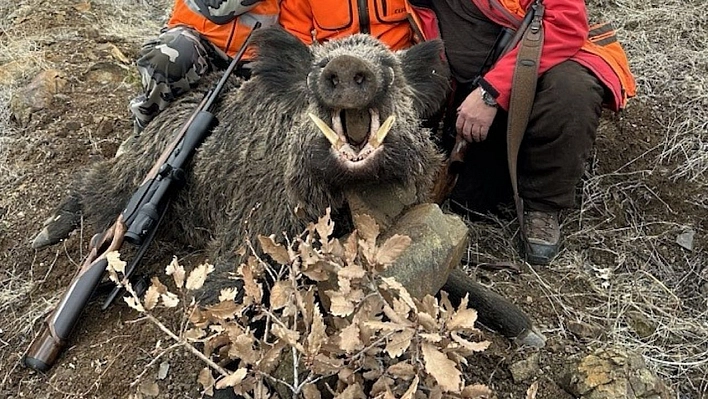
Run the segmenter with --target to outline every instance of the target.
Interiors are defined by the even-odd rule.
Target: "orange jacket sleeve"
[[[544,40],[539,68],[539,75],[556,65],[570,58],[578,52],[587,38],[589,28],[587,20],[587,13],[584,0],[544,0],[545,11],[543,18]],[[503,56],[484,76],[480,84],[492,94],[497,95],[496,99],[501,108],[508,109],[513,76],[518,48],[516,48]]]
[[[299,0],[282,0],[279,20],[280,24],[284,29],[300,39],[304,43],[308,45],[312,44],[312,31],[314,28],[312,11],[309,1]]]

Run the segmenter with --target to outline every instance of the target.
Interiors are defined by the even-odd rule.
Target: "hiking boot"
[[[543,265],[549,264],[552,258],[556,256],[560,247],[560,227],[559,223],[558,212],[524,211],[524,223],[522,227],[523,231],[521,237],[523,254],[528,262],[532,264]]]

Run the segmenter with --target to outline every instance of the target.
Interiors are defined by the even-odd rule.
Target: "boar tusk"
[[[336,150],[339,150],[344,144],[337,134],[323,121],[312,113],[308,113],[309,116],[324,135]]]
[[[373,137],[369,140],[369,144],[374,148],[378,148],[382,143],[384,139],[389,132],[392,126],[395,121],[395,115],[390,115],[376,132]]]

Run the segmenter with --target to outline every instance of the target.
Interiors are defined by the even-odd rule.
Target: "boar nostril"
[[[361,85],[365,80],[365,74],[361,72],[359,72],[354,75],[354,80],[356,84]]]
[[[363,108],[374,98],[378,90],[377,77],[368,63],[356,57],[345,54],[330,60],[321,72],[318,84],[321,97],[330,107],[342,109],[348,108]]]

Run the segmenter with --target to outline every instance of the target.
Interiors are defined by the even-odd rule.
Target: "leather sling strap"
[[[542,23],[544,8],[540,0],[531,5],[534,9],[534,15],[520,42],[513,78],[513,82],[510,97],[507,132],[507,158],[519,226],[523,227],[524,221],[523,202],[518,191],[517,163],[519,150],[529,119],[535,96],[541,52],[544,37]],[[519,231],[523,233],[523,228]]]

